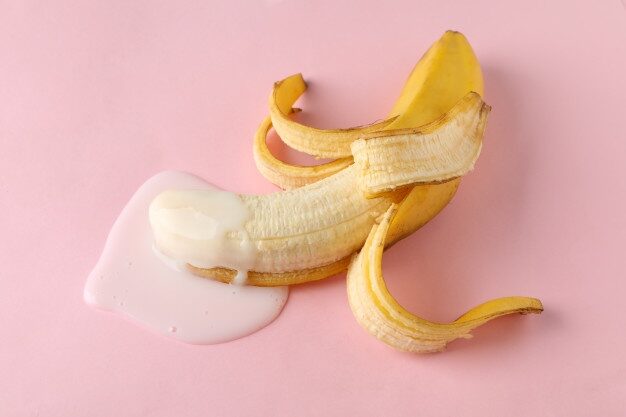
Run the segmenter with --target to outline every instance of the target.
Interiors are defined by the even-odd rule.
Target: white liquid
[[[149,209],[149,218],[157,249],[167,256],[180,262],[202,268],[227,267],[239,271],[237,283],[243,284],[248,270],[253,269],[257,254],[256,248],[250,240],[244,225],[250,217],[248,209],[236,194],[214,188],[199,190],[168,190],[161,193],[151,202]]]
[[[159,333],[188,343],[209,344],[224,342],[239,338],[261,329],[275,319],[283,308],[288,296],[288,287],[265,288],[224,284],[195,276],[182,269],[176,269],[176,264],[159,259],[153,248],[153,236],[148,217],[149,206],[153,199],[163,191],[173,189],[217,190],[199,178],[186,173],[169,171],[156,175],[141,186],[123,210],[110,231],[101,257],[88,278],[84,291],[85,302],[95,307],[120,313]]]

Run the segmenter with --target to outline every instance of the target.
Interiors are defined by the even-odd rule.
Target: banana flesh
[[[488,321],[504,315],[516,313],[539,313],[544,310],[541,302],[535,298],[523,297],[509,297],[492,300],[473,308],[453,322],[444,324],[425,320],[409,312],[397,303],[386,287],[382,272],[382,256],[390,226],[398,210],[398,204],[392,204],[381,220],[380,224],[374,226],[363,248],[350,265],[347,277],[347,287],[349,304],[359,324],[375,337],[398,350],[422,353],[442,351],[448,343],[456,339],[471,337],[470,331]]]
[[[259,272],[279,273],[319,267],[332,263],[346,257],[355,252],[362,246],[376,218],[386,211],[393,199],[387,196],[368,200],[360,193],[353,191],[359,187],[359,182],[353,165],[336,174],[301,188],[261,196],[241,195],[240,197],[251,215],[250,220],[244,225],[249,237],[257,249],[257,259],[253,270]]]
[[[430,185],[415,187],[406,194],[400,191],[394,194],[394,200],[401,200],[388,232],[386,243],[386,248],[409,235],[438,214],[453,197],[460,182],[459,178],[449,182],[447,187]],[[295,285],[323,279],[342,272],[347,269],[353,255],[351,255],[329,264],[313,268],[302,269],[278,273],[274,272],[267,272],[249,271],[246,283],[250,285],[263,286]],[[226,283],[232,283],[237,275],[237,271],[229,268],[199,268],[192,265],[187,265],[188,269],[196,275]]]
[[[301,188],[264,195],[239,195],[211,190],[170,190],[160,193],[151,203],[149,213],[156,246],[163,254],[198,267],[219,266],[248,271],[275,273],[304,270],[331,264],[351,255],[361,247],[377,217],[384,213],[393,201],[394,194],[370,199],[357,192],[359,182],[353,165],[334,175]],[[246,258],[245,264],[240,263],[242,258]],[[236,213],[232,221],[230,213]],[[220,203],[218,197],[226,200]]]

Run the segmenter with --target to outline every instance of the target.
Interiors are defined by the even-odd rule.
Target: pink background
[[[464,415],[623,416],[626,393],[625,271],[626,81],[626,13],[621,1],[499,1],[309,2],[292,0],[235,2],[95,1],[0,1],[0,331],[0,416],[346,416],[435,416]],[[449,27],[466,33],[484,68],[487,101],[493,106],[483,154],[475,172],[465,180],[455,201],[434,221],[385,255],[385,273],[394,294],[410,309],[432,319],[448,320],[490,297],[524,294],[540,297],[547,308],[543,316],[507,317],[476,330],[474,340],[454,342],[445,353],[419,357],[394,351],[368,335],[354,321],[346,300],[344,276],[295,288],[282,315],[263,331],[234,342],[215,346],[190,346],[154,335],[119,317],[89,309],[82,301],[83,282],[98,257],[111,224],[136,187],[162,169],[183,169],[237,192],[262,193],[274,190],[253,167],[251,136],[264,115],[271,82],[301,70],[312,83],[300,105],[306,110],[301,119],[323,128],[366,123],[385,115],[411,68],[427,47]]]

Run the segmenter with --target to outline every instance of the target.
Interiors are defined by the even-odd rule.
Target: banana
[[[246,283],[250,285],[271,286],[297,284],[325,278],[348,268],[347,285],[349,304],[358,322],[374,336],[396,349],[412,352],[433,352],[442,350],[451,340],[470,337],[471,330],[492,319],[511,313],[540,313],[544,308],[539,300],[527,297],[507,297],[489,301],[470,310],[452,323],[442,324],[421,319],[401,307],[387,290],[382,273],[383,250],[412,233],[439,213],[453,197],[460,183],[460,177],[472,169],[480,153],[489,107],[482,100],[483,82],[479,64],[465,37],[457,32],[447,31],[427,52],[414,68],[388,118],[378,123],[349,129],[323,130],[302,125],[290,119],[289,114],[300,110],[291,107],[307,87],[302,76],[297,74],[276,83],[270,97],[270,115],[261,123],[254,140],[254,156],[259,172],[286,191],[261,196],[233,195],[249,216],[242,229],[231,230],[224,234],[226,252],[254,248],[254,267],[249,270]],[[149,209],[157,247],[167,254],[174,252],[182,243],[195,254],[203,251],[194,222],[204,222],[202,212],[207,200],[202,191],[169,191],[157,197]],[[326,164],[310,167],[291,165],[274,158],[267,148],[266,137],[272,126],[289,146],[317,157],[339,158]],[[225,282],[240,282],[235,264],[209,268],[189,261],[186,266],[193,274]],[[182,235],[158,215],[158,209],[178,204],[194,213],[184,221],[191,238]]]
[[[516,313],[541,313],[544,308],[538,299],[526,297],[509,297],[492,300],[473,308],[451,323],[444,324],[427,321],[405,310],[392,296],[387,290],[382,273],[382,259],[385,241],[394,218],[398,211],[398,204],[392,204],[383,217],[379,224],[373,227],[361,251],[354,258],[349,268],[347,278],[347,287],[349,304],[359,324],[375,337],[398,350],[421,353],[442,351],[448,343],[456,339],[471,337],[470,331],[488,321],[504,315]]]

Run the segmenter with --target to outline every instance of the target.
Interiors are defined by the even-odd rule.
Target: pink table
[[[0,416],[381,416],[528,416],[623,416],[626,391],[625,275],[626,213],[625,183],[626,11],[621,1],[449,1],[359,2],[249,1],[246,7],[201,1],[163,2],[145,1],[9,1],[0,3],[0,330]],[[282,315],[263,331],[231,343],[212,346],[188,346],[150,333],[119,317],[89,309],[82,301],[83,282],[98,257],[111,223],[134,190],[147,178],[162,169],[183,169],[237,192],[262,193],[274,190],[253,167],[251,136],[264,115],[271,82],[300,70],[312,83],[300,105],[306,110],[301,119],[324,128],[365,123],[384,116],[417,58],[449,27],[467,34],[484,67],[488,102],[493,106],[483,154],[476,170],[465,180],[455,201],[436,220],[386,253],[384,262],[390,288],[407,307],[431,319],[448,320],[487,298],[517,294],[538,296],[547,307],[543,316],[507,317],[477,330],[473,340],[454,342],[446,353],[419,357],[396,352],[370,337],[355,322],[348,307],[343,276],[294,289]],[[294,161],[299,158],[283,150],[282,155]]]

